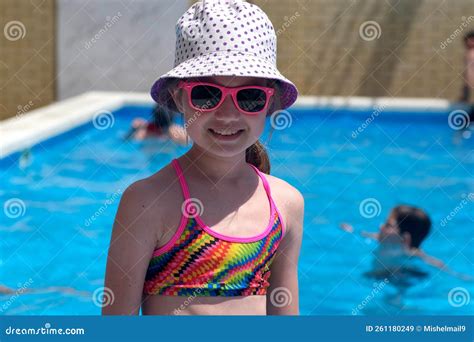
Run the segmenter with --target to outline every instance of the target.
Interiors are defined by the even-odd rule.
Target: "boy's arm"
[[[364,237],[370,238],[376,240],[380,239],[379,238],[379,233],[368,232],[366,231],[360,231],[359,234]],[[340,226],[341,229],[349,233],[355,233],[355,230],[353,226],[349,224],[345,223],[341,223]]]
[[[472,276],[457,272],[449,268],[443,261],[425,253],[425,252],[420,249],[416,249],[415,253],[414,254],[419,257],[425,262],[430,265],[439,269],[442,271],[447,273],[453,276],[461,279],[467,281],[474,281],[474,279]]]
[[[363,231],[361,231],[360,234],[361,236],[370,238],[375,240],[379,240],[380,234],[378,233]]]

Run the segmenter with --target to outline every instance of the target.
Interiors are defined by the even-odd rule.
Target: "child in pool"
[[[131,131],[127,134],[127,138],[131,137],[136,140],[143,140],[149,138],[168,138],[181,145],[187,145],[186,134],[183,128],[172,121],[174,116],[173,112],[165,110],[160,106],[156,105],[153,110],[150,122],[143,118],[135,118],[132,122],[132,126]]]
[[[465,128],[466,128],[464,135],[471,133],[467,131],[468,127],[473,124],[474,120],[474,58],[474,31],[469,31],[464,37],[465,52],[464,63],[464,81],[462,89],[462,93],[460,99],[461,102],[469,103],[470,107],[468,112],[469,116],[469,121]]]
[[[470,101],[470,97],[474,92],[474,31],[469,31],[464,37],[465,52],[464,61],[464,82],[462,90],[462,94],[460,100],[464,102],[474,102],[474,100]]]
[[[175,58],[175,68],[156,81],[152,89],[152,96],[159,103],[174,111],[183,113],[188,133],[193,143],[190,150],[151,176],[129,186],[122,196],[114,224],[108,256],[105,285],[114,296],[112,303],[103,307],[103,314],[138,314],[141,307],[143,314],[216,315],[286,315],[299,313],[297,268],[302,236],[304,200],[299,191],[285,181],[271,175],[268,155],[259,140],[268,116],[277,110],[289,107],[297,98],[297,88],[276,70],[276,34],[266,14],[255,5],[239,0],[215,0],[195,3],[177,22],[177,40]]]
[[[375,252],[375,256],[373,266],[373,270],[368,274],[377,278],[396,278],[400,279],[408,276],[413,277],[423,277],[428,274],[421,270],[414,265],[414,258],[418,258],[426,263],[463,280],[473,280],[470,276],[459,273],[452,270],[442,261],[434,257],[427,254],[421,249],[421,245],[428,235],[431,229],[431,221],[429,217],[422,209],[411,206],[401,205],[392,209],[390,214],[385,223],[381,225],[380,230],[376,233],[363,231],[359,232],[362,236],[377,240],[379,244]],[[350,225],[342,222],[341,227],[346,232],[354,233],[354,228]]]
[[[36,293],[34,294],[55,292],[67,294],[83,296],[84,297],[90,297],[92,294],[86,291],[80,291],[70,287],[66,287],[52,286],[44,288],[24,288],[14,289],[0,284],[0,295],[19,295],[27,293]]]

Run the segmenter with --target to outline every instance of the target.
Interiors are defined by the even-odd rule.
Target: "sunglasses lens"
[[[267,99],[267,95],[263,90],[254,88],[245,89],[241,90],[237,93],[237,100],[239,107],[243,110],[247,112],[254,112],[256,113],[261,111],[264,109]]]
[[[204,85],[199,85],[192,88],[191,97],[192,104],[196,107],[200,109],[211,109],[217,106],[222,96],[222,92],[217,88],[212,86]]]

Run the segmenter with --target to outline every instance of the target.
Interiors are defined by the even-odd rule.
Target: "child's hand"
[[[379,240],[379,233],[370,232],[364,231],[362,231],[361,234],[361,236],[368,238],[374,239],[375,240]]]
[[[340,226],[341,229],[349,233],[353,233],[354,231],[354,229],[352,225],[345,223],[341,223]]]
[[[145,119],[141,118],[134,118],[132,122],[132,127],[136,129],[142,127],[146,127],[147,123],[147,121]]]
[[[458,273],[458,277],[462,280],[468,282],[474,282],[474,278],[472,276],[465,274]]]

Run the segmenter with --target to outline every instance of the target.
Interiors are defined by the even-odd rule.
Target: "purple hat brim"
[[[170,79],[185,79],[195,77],[221,76],[252,77],[264,78],[279,81],[280,89],[280,99],[281,109],[285,109],[291,106],[296,100],[298,95],[298,91],[295,85],[281,74],[273,64],[264,59],[251,55],[233,51],[227,52],[214,53],[198,56],[187,60],[178,65],[155,81],[151,89],[151,97],[159,104],[173,111],[178,111],[171,96],[167,90],[167,84]],[[232,68],[224,68],[227,63],[231,64]],[[239,70],[237,74],[235,69]]]

